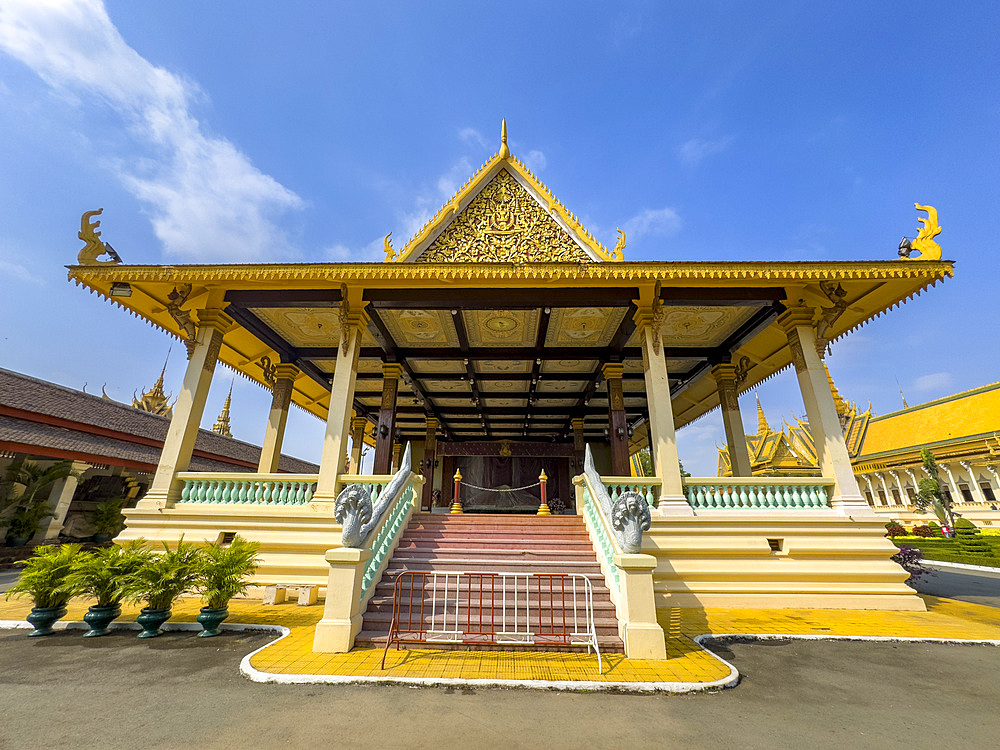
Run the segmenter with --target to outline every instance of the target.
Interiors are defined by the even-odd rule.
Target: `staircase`
[[[397,574],[404,571],[526,573],[576,573],[586,575],[593,587],[593,606],[598,642],[602,652],[623,653],[624,645],[619,636],[615,611],[582,517],[578,516],[485,515],[475,514],[452,515],[420,513],[413,515],[368,605],[356,643],[365,647],[384,645],[389,631],[392,617],[393,586]],[[503,645],[488,648],[510,650],[538,650],[539,646]],[[556,647],[546,645],[545,650],[581,650],[574,646]],[[467,643],[451,647],[476,648]]]

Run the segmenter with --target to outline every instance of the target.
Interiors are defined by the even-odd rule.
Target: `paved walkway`
[[[294,682],[391,681],[432,684],[461,683],[585,689],[615,688],[678,691],[736,684],[739,675],[731,665],[702,648],[696,640],[701,635],[753,634],[774,637],[803,636],[812,638],[913,639],[947,639],[1000,643],[1000,609],[927,596],[928,613],[840,610],[672,609],[657,613],[667,635],[668,659],[664,661],[633,660],[617,655],[605,655],[602,675],[595,655],[411,649],[389,652],[385,670],[381,669],[382,650],[357,649],[347,654],[318,654],[311,651],[314,629],[322,613],[322,606],[300,607],[293,603],[264,607],[256,599],[231,603],[231,622],[283,626],[288,634],[244,659],[243,670],[256,680]],[[0,620],[22,621],[31,604],[25,600],[0,601]],[[179,601],[172,622],[193,623],[200,601],[190,598]],[[74,599],[65,620],[80,621],[88,602]],[[120,621],[133,621],[137,608],[127,608]]]
[[[923,594],[951,598],[972,603],[995,607],[1000,607],[1000,573],[976,570],[935,566],[933,561],[924,561],[933,574],[925,576],[915,585],[916,590]]]

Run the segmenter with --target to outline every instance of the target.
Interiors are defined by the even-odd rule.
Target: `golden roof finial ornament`
[[[616,245],[610,254],[610,259],[613,261],[624,261],[624,254],[623,252],[626,246],[626,236],[624,231],[617,227],[617,232],[619,237]]]
[[[505,119],[502,119],[501,132],[501,147],[499,152],[499,156],[506,159],[510,157],[510,153],[507,142],[507,128]]]
[[[760,402],[759,395],[755,391],[758,419],[758,429],[757,436],[769,435],[770,429]]]
[[[396,260],[397,256],[396,250],[392,247],[391,238],[392,231],[384,237],[385,262],[391,262]]]
[[[231,398],[233,385],[231,385],[220,414],[212,428],[212,431],[225,437],[232,438],[230,419],[230,414]]]
[[[910,260],[922,260],[937,261],[941,260],[942,252],[940,245],[933,240],[942,230],[938,223],[938,215],[935,207],[914,203],[915,208],[919,211],[927,211],[927,217],[918,217],[918,221],[922,225],[916,238],[912,240],[904,236],[899,245],[898,253],[900,257]],[[921,254],[915,258],[910,255],[913,251],[917,251]]]
[[[81,230],[77,236],[87,244],[79,251],[77,261],[78,265],[108,265],[121,264],[122,260],[115,250],[107,243],[100,240],[101,231],[97,231],[101,224],[100,220],[95,220],[90,224],[91,218],[102,214],[104,208],[88,211],[83,214],[81,220]],[[109,256],[111,260],[98,260],[100,256],[105,254]]]

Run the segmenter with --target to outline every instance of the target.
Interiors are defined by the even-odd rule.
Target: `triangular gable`
[[[387,262],[596,262],[622,259],[623,239],[611,253],[580,225],[578,221],[521,162],[510,154],[504,141],[501,151],[493,156],[397,254],[387,242]]]

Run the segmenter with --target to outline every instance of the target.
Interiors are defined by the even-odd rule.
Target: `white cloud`
[[[665,207],[661,209],[646,209],[626,221],[622,227],[626,234],[628,239],[639,239],[645,236],[666,235],[672,234],[678,230],[682,223],[679,215],[673,208]]]
[[[548,163],[544,153],[539,150],[530,150],[522,160],[531,172],[538,172],[544,169]]]
[[[25,64],[56,90],[78,98],[82,106],[94,106],[95,100],[114,110],[127,123],[129,132],[146,155],[137,166],[133,155],[118,157],[120,179],[149,207],[155,232],[168,254],[188,259],[215,261],[226,259],[253,260],[287,252],[290,246],[271,218],[280,211],[302,207],[302,199],[254,166],[247,157],[226,139],[207,135],[189,109],[192,100],[202,96],[196,85],[148,62],[126,43],[112,23],[101,0],[8,0],[0,11],[0,48]]]
[[[685,166],[695,166],[705,158],[725,150],[734,140],[732,136],[725,136],[719,139],[711,140],[699,138],[693,138],[682,144],[678,150],[678,157]]]
[[[913,389],[918,392],[939,391],[952,387],[954,380],[952,375],[947,372],[938,372],[918,377],[914,382]]]
[[[488,145],[486,140],[480,132],[474,128],[468,127],[459,130],[459,139],[468,144],[476,146],[485,149]]]
[[[0,259],[0,277],[5,276],[11,277],[16,280],[33,284],[44,285],[44,280],[30,272],[25,266],[15,263]]]
[[[353,249],[343,244],[335,244],[323,250],[323,256],[330,262],[356,263],[371,262],[381,262],[385,258],[383,237],[378,237],[359,249]],[[395,246],[398,251],[401,243],[393,241]]]

